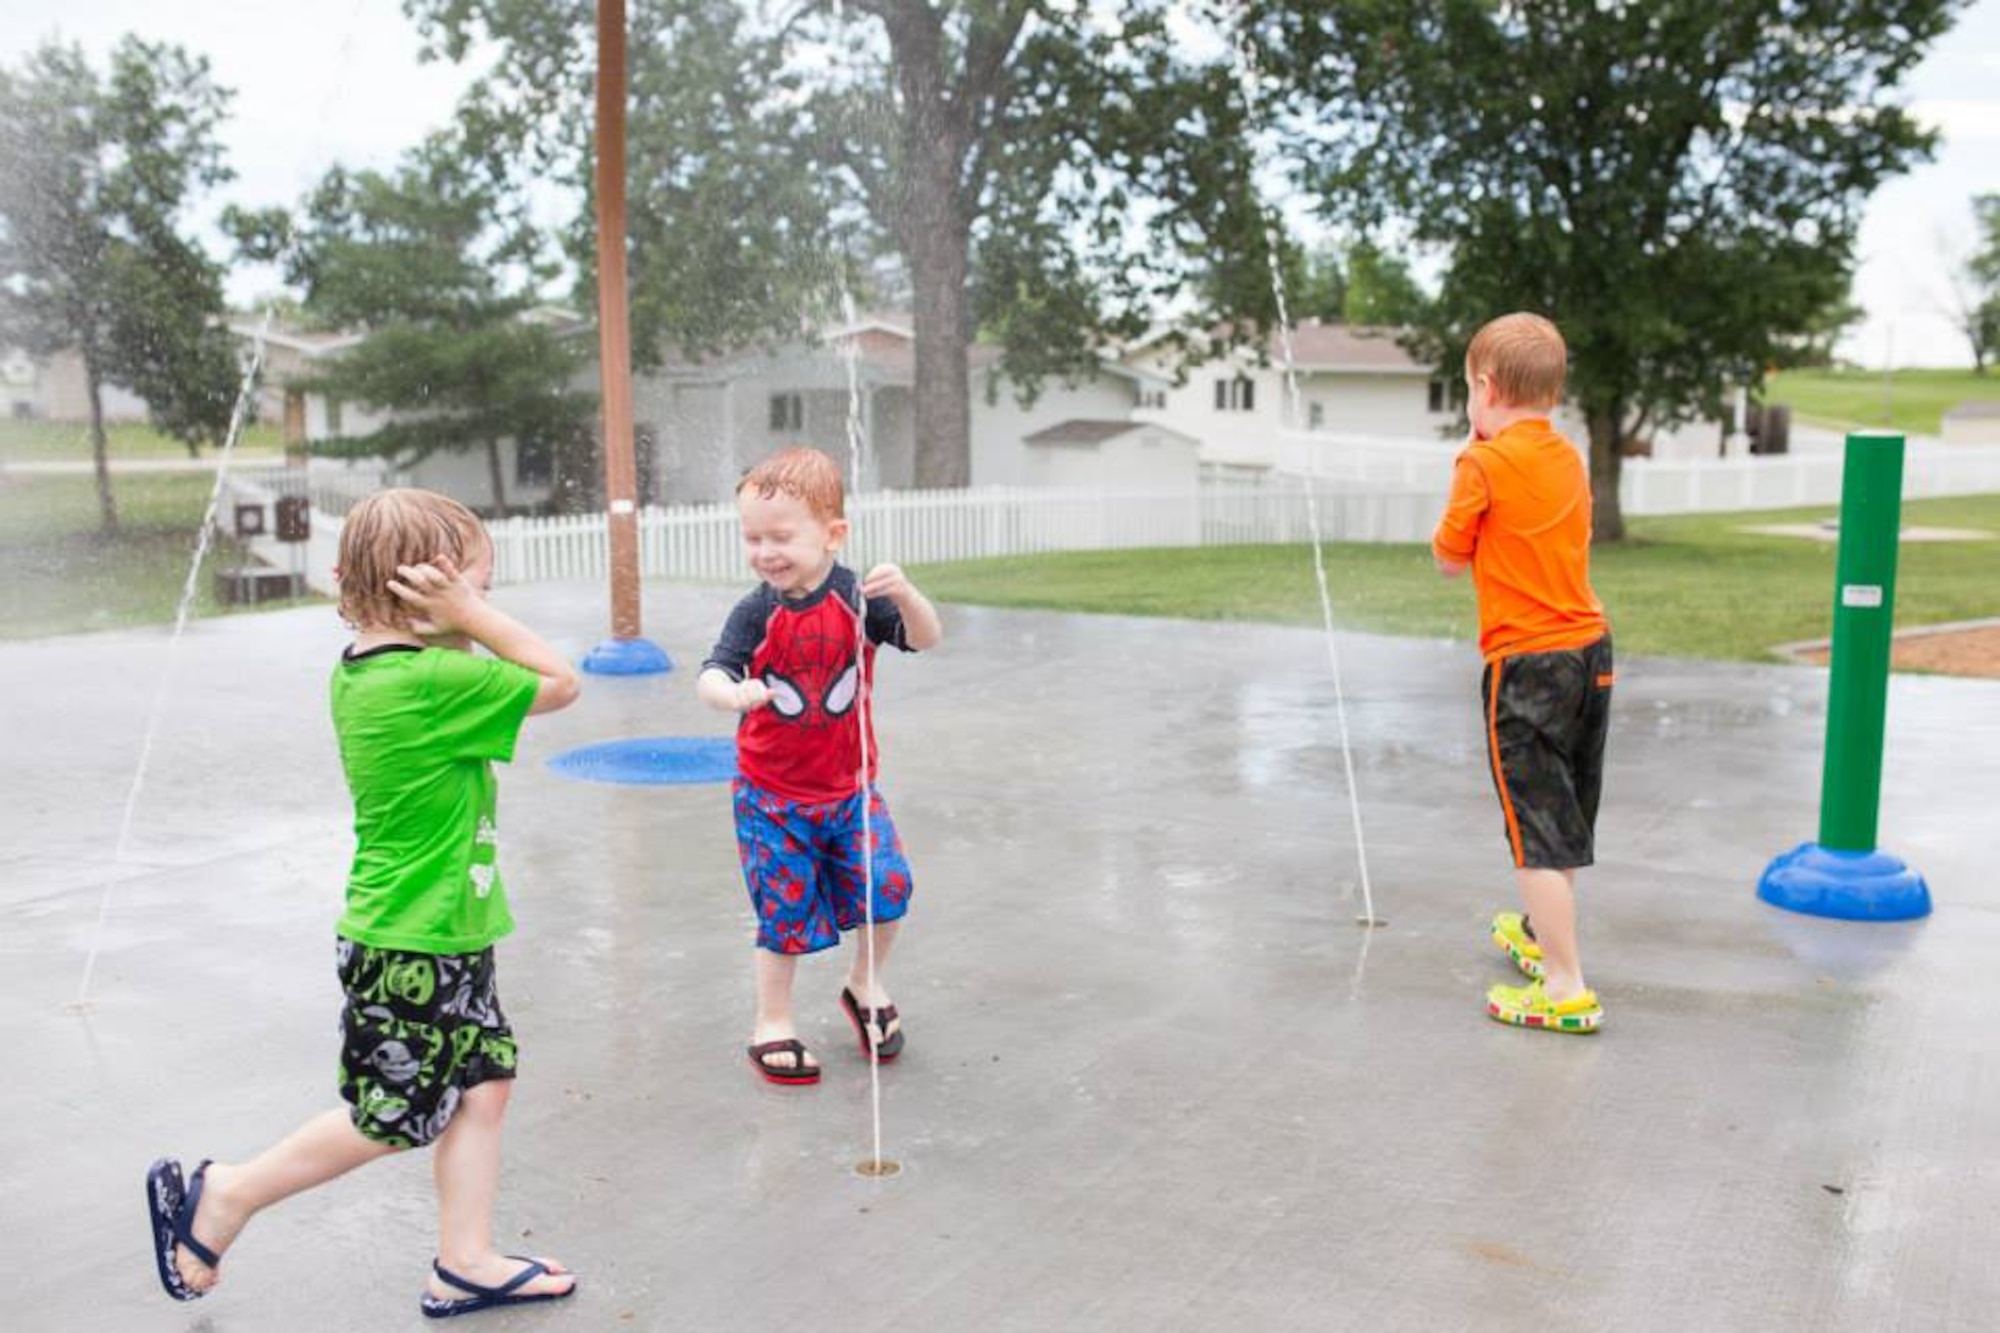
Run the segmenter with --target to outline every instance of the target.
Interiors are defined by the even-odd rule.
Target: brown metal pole
[[[597,158],[596,162],[597,250],[604,459],[611,570],[611,633],[618,640],[641,637],[638,536],[626,258],[626,16],[624,0],[598,0]]]

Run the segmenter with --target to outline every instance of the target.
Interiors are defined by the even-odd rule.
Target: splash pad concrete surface
[[[1810,668],[1622,661],[1597,867],[1583,878],[1586,957],[1609,1014],[1603,1034],[1579,1039],[1503,1029],[1483,1017],[1484,989],[1509,975],[1483,924],[1512,894],[1480,739],[1474,653],[1463,643],[1341,637],[1380,931],[1357,929],[1358,884],[1323,644],[1316,631],[947,608],[948,644],[923,658],[884,657],[878,699],[885,787],[916,869],[918,898],[888,980],[907,1019],[910,1051],[884,1074],[885,1151],[901,1174],[868,1180],[868,1077],[836,1005],[840,963],[810,960],[799,982],[803,1033],[829,1071],[817,1090],[769,1089],[746,1066],[750,929],[724,787],[607,787],[559,778],[546,761],[571,746],[636,736],[726,734],[729,723],[694,703],[691,677],[736,593],[668,586],[648,593],[646,629],[684,668],[667,677],[590,681],[578,707],[531,723],[502,784],[502,861],[521,931],[500,949],[501,990],[523,1047],[498,1214],[503,1249],[554,1254],[584,1275],[573,1303],[479,1317],[483,1329],[1152,1330],[1983,1330],[2000,1307],[2000,889],[1991,811],[2000,786],[2000,684],[1923,677],[1892,683],[1882,839],[1929,878],[1939,910],[1918,923],[1865,926],[1784,915],[1753,897],[1765,861],[1815,832],[1826,675]],[[11,1069],[0,1107],[0,1233],[12,1240],[8,1329],[412,1329],[432,1243],[428,1165],[416,1155],[376,1165],[259,1218],[229,1257],[219,1293],[185,1308],[160,1294],[146,1247],[140,1177],[154,1155],[244,1157],[334,1101],[337,999],[331,941],[350,838],[324,683],[345,636],[328,608],[195,622],[183,642],[124,861],[112,854],[168,639],[146,631],[0,644],[0,818],[0,1031]],[[577,656],[603,634],[599,588],[548,584],[498,597]],[[88,1014],[69,1012],[111,886]]]

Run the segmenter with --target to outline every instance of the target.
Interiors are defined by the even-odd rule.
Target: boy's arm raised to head
[[[1451,578],[1461,574],[1471,563],[1476,550],[1483,517],[1490,504],[1490,496],[1484,472],[1468,452],[1459,456],[1446,506],[1433,535],[1432,550],[1435,565],[1441,575]]]
[[[532,715],[556,711],[568,707],[581,696],[581,678],[575,667],[538,634],[507,614],[482,602],[476,623],[466,627],[466,634],[498,657],[534,671],[541,679],[535,698],[528,711]]]
[[[863,599],[886,598],[895,603],[903,622],[903,640],[912,651],[923,651],[934,647],[943,640],[943,623],[934,606],[915,586],[898,565],[881,563],[870,570],[862,585]]]
[[[398,567],[398,577],[388,587],[431,627],[440,632],[462,634],[498,657],[535,672],[542,680],[528,712],[532,715],[566,708],[580,696],[581,680],[574,666],[539,635],[486,601],[447,557],[440,557],[433,563]]]

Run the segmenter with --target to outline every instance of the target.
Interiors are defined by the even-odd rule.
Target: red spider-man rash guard
[[[855,793],[862,752],[857,706],[862,672],[872,687],[875,645],[887,643],[909,652],[903,620],[893,601],[880,598],[865,603],[867,646],[860,669],[856,671],[857,625],[862,599],[854,572],[837,564],[822,585],[802,599],[786,599],[764,583],[736,605],[703,669],[718,668],[737,681],[755,676],[773,692],[771,704],[742,715],[737,732],[738,770],[750,783],[790,800],[814,804],[845,799]],[[875,781],[878,758],[870,713],[868,738],[869,782]]]

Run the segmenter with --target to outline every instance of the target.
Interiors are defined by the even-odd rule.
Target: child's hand
[[[449,556],[440,553],[431,563],[397,566],[398,578],[390,581],[388,587],[412,611],[410,626],[413,633],[426,638],[465,633],[469,615],[475,611],[481,600],[481,594],[466,579]]]
[[[862,584],[862,594],[869,599],[886,598],[900,605],[915,592],[915,588],[899,566],[892,563],[884,563],[876,566],[868,573]]]
[[[752,677],[735,684],[735,708],[742,713],[748,713],[769,704],[771,697],[771,690],[762,680]]]

